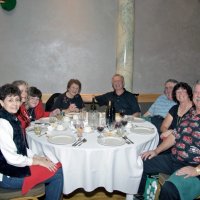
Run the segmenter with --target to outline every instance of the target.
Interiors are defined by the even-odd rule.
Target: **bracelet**
[[[197,173],[197,175],[200,175],[200,168],[198,167],[195,168],[195,169]]]

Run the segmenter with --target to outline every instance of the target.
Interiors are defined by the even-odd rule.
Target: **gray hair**
[[[113,84],[113,79],[116,77],[120,77],[122,79],[123,87],[125,85],[124,76],[120,74],[117,73],[113,75],[112,80],[112,86]]]
[[[177,84],[179,82],[177,80],[173,79],[169,79],[164,83],[166,84],[170,82],[173,83]]]
[[[194,83],[193,88],[193,92],[195,88],[197,85],[200,85],[200,80],[198,80]]]

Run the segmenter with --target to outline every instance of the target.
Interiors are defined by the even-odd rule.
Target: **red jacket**
[[[29,115],[29,114],[26,108],[24,102],[20,107],[20,108],[17,114],[17,117],[21,123],[21,124],[23,131],[24,133],[25,131],[25,129],[29,126],[31,121]],[[50,112],[45,112],[44,108],[43,107],[42,101],[40,100],[38,104],[34,109],[35,115],[35,119],[37,120],[43,117],[48,117],[50,114]]]
[[[36,120],[37,120],[43,117],[49,117],[50,113],[51,112],[45,112],[43,105],[41,100],[40,100],[37,106],[36,106],[34,110],[36,118]]]

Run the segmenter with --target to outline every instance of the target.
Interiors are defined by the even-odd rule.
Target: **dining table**
[[[61,162],[62,166],[64,179],[63,194],[67,195],[79,188],[83,188],[86,192],[90,192],[99,187],[103,187],[108,192],[118,191],[126,193],[126,200],[133,199],[133,194],[136,194],[138,189],[143,170],[143,162],[141,158],[141,153],[153,149],[158,145],[159,137],[156,127],[151,123],[140,118],[133,118],[124,129],[124,135],[128,138],[124,138],[113,132],[113,134],[109,134],[105,131],[103,132],[102,137],[99,137],[99,132],[93,129],[85,129],[86,132],[83,131],[83,136],[81,139],[85,138],[84,142],[80,145],[73,145],[78,139],[76,131],[71,127],[71,122],[67,122],[68,125],[61,129],[59,125],[54,129],[49,129],[48,118],[44,118],[48,122],[42,123],[45,121],[40,121],[44,128],[40,135],[35,134],[33,126],[35,125],[34,123],[26,130],[28,146],[35,154],[42,155],[49,157],[54,163]]]

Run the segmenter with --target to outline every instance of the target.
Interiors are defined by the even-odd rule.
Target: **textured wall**
[[[200,72],[199,68],[200,58],[200,1],[196,0],[189,1],[187,0],[136,0],[136,6],[135,10],[136,14],[135,35],[135,68],[134,81],[133,85],[135,90],[144,93],[151,91],[154,92],[162,92],[161,86],[164,81],[169,78],[175,78],[180,81],[184,81],[193,84],[195,79],[200,79]]]
[[[103,92],[111,89],[110,78],[115,71],[116,57],[116,40],[118,1],[112,0],[19,0],[16,8],[11,12],[7,12],[1,9],[0,10],[0,85],[18,79],[22,79],[27,80],[30,84],[39,87],[45,93],[65,90],[67,81],[71,78],[79,78],[83,84],[83,93]],[[200,4],[198,0],[135,0],[135,17],[134,76],[133,86],[135,92],[145,93],[162,92],[162,83],[167,79],[172,77],[192,83],[194,79],[200,78],[199,68],[200,58]]]
[[[0,75],[0,84],[17,79],[23,79],[28,81],[32,85],[38,86],[44,92],[64,91],[67,85],[67,81],[71,78],[79,78],[83,84],[83,92],[92,92],[103,91],[111,88],[110,81],[110,76],[115,72],[115,52],[117,1],[115,0],[19,0],[16,8],[12,12],[8,13],[0,9],[0,58],[1,62]]]

